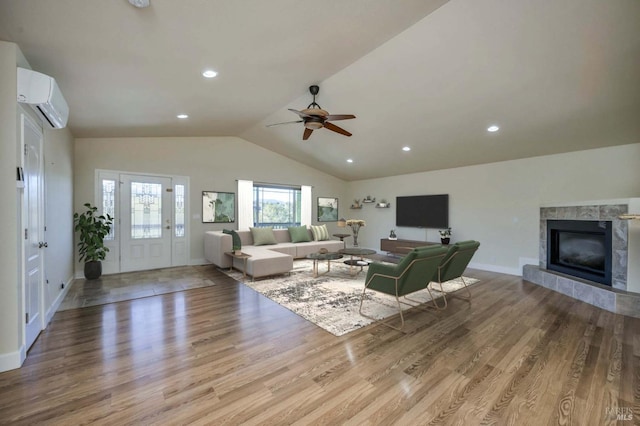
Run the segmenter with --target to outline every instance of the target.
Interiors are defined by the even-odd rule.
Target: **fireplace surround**
[[[640,318],[640,263],[635,259],[640,259],[640,220],[624,220],[619,217],[640,210],[640,198],[632,199],[599,201],[553,206],[544,206],[540,208],[539,265],[523,265],[523,279],[533,283],[612,312]],[[610,285],[592,279],[569,274],[565,271],[554,270],[553,259],[549,252],[549,240],[556,221],[572,222],[580,226],[592,221],[599,226],[610,226],[611,244],[609,249],[603,249],[610,257]],[[608,244],[600,237],[588,244]]]

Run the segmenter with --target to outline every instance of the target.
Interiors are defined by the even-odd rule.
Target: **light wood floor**
[[[434,314],[416,311],[407,316],[405,334],[377,324],[341,337],[335,337],[212,268],[206,270],[212,286],[58,313],[33,346],[23,368],[0,374],[0,424],[291,424],[515,424],[563,424],[586,425],[615,424],[608,414],[615,412],[631,415],[634,420],[617,422],[623,426],[640,422],[640,320],[613,314],[511,276],[471,270],[464,274],[483,280],[472,287],[473,301],[452,300],[447,311]]]

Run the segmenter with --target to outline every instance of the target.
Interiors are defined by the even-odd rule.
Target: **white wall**
[[[190,182],[191,237],[190,246],[191,263],[204,263],[203,236],[207,230],[219,230],[230,226],[223,224],[203,224],[200,217],[193,217],[201,214],[202,191],[214,191],[237,192],[237,179],[246,179],[261,182],[288,184],[304,184],[313,186],[314,213],[318,196],[340,197],[345,191],[344,182],[338,179],[236,137],[164,137],[160,138],[130,138],[76,139],[74,168],[75,176],[75,208],[78,212],[83,204],[94,200],[94,170],[101,169],[145,173],[190,176]],[[330,229],[336,231],[335,224],[329,224]]]
[[[481,242],[481,247],[473,260],[473,265],[479,268],[514,274],[521,274],[521,264],[529,259],[537,264],[539,241],[539,205],[559,202],[640,197],[640,144],[620,146],[452,169],[353,182],[349,183],[349,200],[370,195],[378,199],[385,198],[392,203],[390,209],[379,209],[370,204],[364,206],[362,210],[347,210],[348,218],[361,218],[367,220],[367,227],[360,230],[359,241],[361,246],[379,250],[379,239],[388,237],[390,229],[396,229],[397,238],[439,241],[439,235],[436,229],[395,228],[395,197],[399,195],[450,194],[450,225],[453,231],[452,242],[473,238]]]
[[[26,351],[24,344],[24,309],[22,297],[22,236],[23,232],[21,203],[23,190],[16,188],[16,168],[20,163],[22,149],[19,137],[18,112],[21,107],[16,103],[17,88],[16,65],[31,68],[17,45],[0,40],[0,196],[3,201],[0,210],[0,269],[1,273],[0,288],[0,371],[16,368],[23,362]],[[49,281],[45,288],[43,304],[48,321],[51,317],[63,295],[58,281],[70,282],[72,271],[73,251],[72,240],[72,172],[71,165],[73,136],[68,129],[54,130],[44,127],[44,148],[47,226],[46,240],[50,248],[44,252],[46,277]],[[27,107],[23,110],[34,117],[34,112]]]
[[[0,41],[0,198],[2,202],[0,208],[0,269],[1,273],[0,286],[0,352],[0,371],[17,367],[16,363],[19,359],[21,325],[18,321],[21,310],[21,304],[18,278],[19,264],[18,250],[19,244],[18,234],[19,222],[19,192],[16,188],[17,145],[17,115],[16,106],[17,86],[16,65],[18,48],[15,44]]]
[[[75,247],[73,241],[73,136],[68,128],[62,129],[53,129],[44,127],[44,159],[46,198],[45,213],[45,223],[46,229],[45,236],[48,246],[45,252],[45,305],[47,309],[47,320],[51,319],[73,280]],[[65,290],[61,289],[61,284],[65,284]]]

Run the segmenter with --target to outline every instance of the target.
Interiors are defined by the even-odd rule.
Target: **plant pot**
[[[84,275],[87,280],[94,280],[99,278],[102,274],[102,266],[101,261],[89,261],[84,264]]]
[[[448,245],[450,242],[450,238],[441,238],[441,244],[446,245]]]

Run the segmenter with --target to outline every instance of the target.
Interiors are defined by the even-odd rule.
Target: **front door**
[[[25,265],[24,274],[25,322],[26,320],[25,341],[27,350],[32,345],[44,327],[43,298],[44,289],[43,256],[43,251],[46,246],[44,235],[43,181],[42,176],[43,168],[42,147],[43,135],[41,130],[27,115],[21,114],[21,123],[22,139],[24,146],[24,177],[25,181],[24,198],[24,221],[25,225],[24,234],[24,259]]]
[[[172,179],[167,177],[122,174],[121,179],[120,215],[121,231],[120,272],[146,270],[166,267],[172,265]]]

